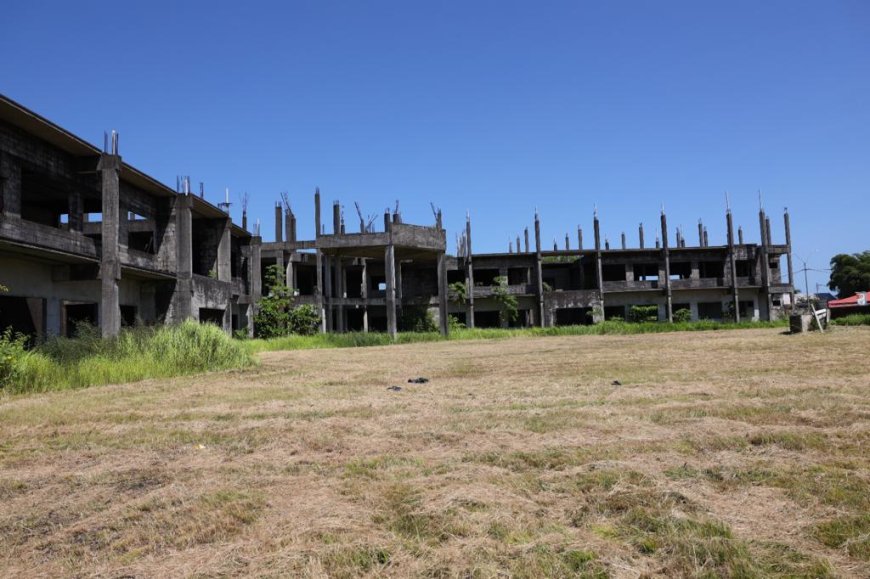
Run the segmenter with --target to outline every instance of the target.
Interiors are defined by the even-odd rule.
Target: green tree
[[[460,305],[464,305],[467,301],[468,297],[467,285],[463,282],[455,282],[448,285],[448,296],[451,301]]]
[[[316,333],[320,323],[320,317],[315,307],[308,305],[293,306],[293,290],[287,287],[283,280],[283,269],[277,265],[272,265],[266,268],[264,295],[260,300],[259,308],[255,317],[255,332],[257,337],[268,338],[293,334],[310,335]]]
[[[492,286],[493,296],[499,307],[499,316],[502,323],[507,324],[516,320],[518,315],[518,303],[517,298],[508,292],[508,279],[504,276],[499,276],[494,279],[495,284]]]
[[[828,287],[838,293],[840,297],[849,297],[857,292],[870,290],[870,250],[859,253],[835,255],[831,260],[831,272]]]

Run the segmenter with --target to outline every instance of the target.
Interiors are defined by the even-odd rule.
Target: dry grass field
[[[842,328],[825,335],[782,335],[780,329],[621,336],[586,336],[411,344],[402,346],[266,353],[252,370],[0,399],[0,576],[420,576],[425,577],[870,576],[870,328]],[[427,384],[407,384],[416,375],[431,379]]]

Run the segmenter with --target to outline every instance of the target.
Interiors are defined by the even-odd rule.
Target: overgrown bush
[[[278,265],[270,265],[266,271],[266,286],[256,314],[254,318],[254,325],[256,337],[261,338],[273,338],[292,334],[309,335],[316,333],[320,324],[320,314],[314,306],[307,304],[293,307],[293,291],[283,283],[283,271]]]
[[[101,339],[96,329],[85,324],[77,326],[77,338],[55,337],[29,351],[24,351],[24,342],[17,340],[14,370],[9,379],[0,382],[5,390],[13,392],[34,391],[136,381],[148,378],[167,377],[201,372],[245,367],[252,363],[251,356],[242,344],[233,340],[218,326],[187,321],[179,325],[155,328],[141,327],[122,330],[117,338]]]
[[[402,313],[399,322],[399,332],[429,333],[438,331],[438,327],[434,319],[432,312],[425,306],[407,306],[402,309]]]
[[[463,329],[466,329],[466,325],[458,320],[460,319],[453,315],[448,315],[448,329],[450,333]]]
[[[658,321],[658,306],[654,305],[647,305],[645,306],[632,306],[629,311],[629,321],[633,323],[654,322]]]
[[[674,311],[672,316],[675,323],[685,323],[691,321],[691,310],[687,308],[681,308],[675,311]]]
[[[19,372],[24,358],[27,354],[25,347],[27,339],[25,335],[14,333],[11,328],[8,328],[0,334],[0,388],[4,388],[12,383]]]
[[[870,325],[870,314],[854,314],[831,320],[831,325],[846,326],[853,326]]]
[[[312,335],[318,332],[321,320],[320,315],[315,306],[306,304],[295,307],[289,310],[287,317],[287,327],[290,334],[307,335]]]
[[[499,308],[499,317],[502,324],[507,325],[517,319],[518,315],[518,299],[508,291],[508,279],[504,276],[499,276],[494,279],[495,283],[492,287],[493,296]]]

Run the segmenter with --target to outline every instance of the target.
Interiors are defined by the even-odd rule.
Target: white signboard
[[[861,292],[857,293],[857,305],[859,306],[863,306],[867,305],[867,293],[865,292]]]

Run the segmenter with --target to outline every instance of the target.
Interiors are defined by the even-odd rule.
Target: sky
[[[399,200],[405,222],[433,224],[430,201],[443,210],[450,250],[470,211],[475,252],[499,252],[540,213],[544,248],[569,234],[574,248],[578,224],[591,243],[593,210],[597,207],[603,234],[616,247],[622,231],[635,246],[640,221],[653,240],[663,205],[672,230],[682,224],[689,244],[697,244],[697,219],[703,218],[713,245],[725,243],[725,193],[748,241],[758,241],[759,192],[772,223],[774,242],[784,243],[782,211],[789,207],[796,268],[826,269],[832,255],[870,249],[868,198],[870,183],[870,2],[856,0],[515,2],[507,1],[406,2],[360,1],[231,2],[215,1],[47,2],[7,0],[0,44],[0,92],[94,144],[101,144],[103,131],[117,129],[124,160],[174,188],[179,174],[205,184],[206,197],[216,204],[229,186],[234,219],[240,221],[240,194],[249,193],[249,220],[261,219],[264,241],[274,239],[274,204],[286,190],[297,217],[300,238],[314,236],[313,191],[319,185],[327,217],[333,200],[342,201],[349,229],[358,224],[354,202],[367,214],[380,214]],[[827,271],[810,271],[811,292],[828,281]],[[804,289],[803,272],[795,275],[798,288]]]

